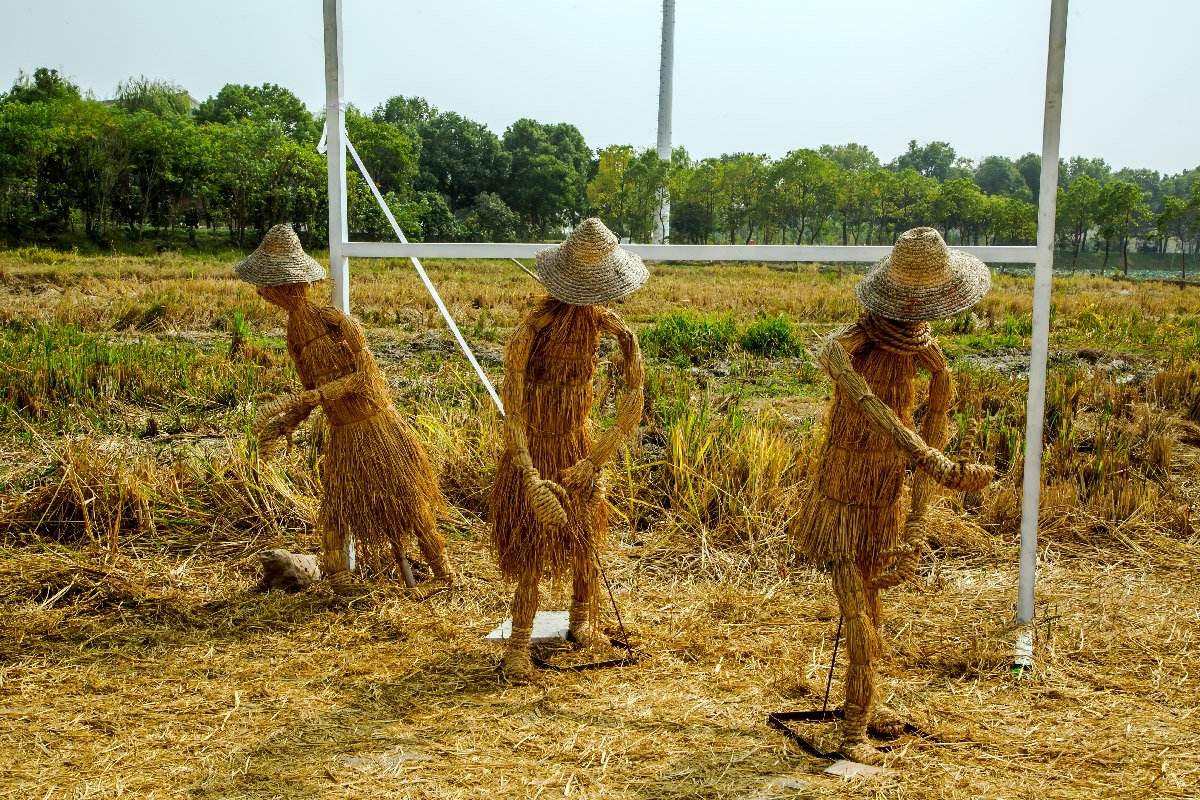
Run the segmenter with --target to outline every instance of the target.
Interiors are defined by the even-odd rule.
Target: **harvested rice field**
[[[400,408],[412,418],[435,459],[452,511],[442,523],[459,581],[451,590],[414,598],[398,580],[376,580],[353,598],[318,587],[296,594],[257,592],[259,551],[275,547],[315,553],[323,425],[305,425],[287,454],[262,458],[248,426],[258,407],[295,386],[278,315],[231,275],[233,258],[89,258],[25,250],[0,256],[0,798],[58,798],[1196,798],[1200,789],[1200,288],[1085,277],[1063,278],[1055,285],[1040,544],[1036,670],[1011,673],[1031,281],[1002,274],[975,313],[935,324],[958,380],[948,451],[994,464],[998,479],[980,494],[942,496],[918,581],[887,592],[881,701],[924,732],[894,741],[882,775],[844,780],[766,723],[769,712],[821,708],[839,616],[826,576],[795,562],[783,532],[809,479],[830,386],[807,352],[814,336],[855,318],[854,272],[754,265],[656,266],[648,287],[618,305],[647,353],[647,406],[637,441],[618,457],[608,479],[614,526],[602,559],[621,622],[603,597],[604,625],[636,646],[637,663],[590,671],[543,670],[531,686],[508,686],[498,672],[501,649],[482,638],[507,615],[510,595],[489,554],[485,510],[501,437],[496,415],[416,278],[403,263],[355,262],[353,305]],[[537,287],[511,263],[430,263],[430,271],[487,371],[500,379],[502,346]],[[619,649],[543,653],[558,666],[620,656]],[[565,608],[571,587],[544,587],[543,608]],[[604,372],[596,414],[612,419],[611,383]],[[844,658],[839,656],[830,702],[840,701]],[[810,726],[833,747],[831,726]]]

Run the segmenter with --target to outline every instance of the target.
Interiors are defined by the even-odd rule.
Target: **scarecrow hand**
[[[990,483],[994,476],[994,467],[965,460],[953,461],[940,452],[926,446],[913,448],[916,465],[942,486],[958,491],[971,492],[980,491]]]
[[[535,518],[544,526],[555,529],[564,527],[568,521],[565,509],[568,499],[565,489],[560,485],[552,481],[542,479],[534,472],[526,473],[525,487],[534,511]]]
[[[962,460],[955,463],[948,482],[942,484],[950,488],[965,492],[976,492],[980,491],[991,483],[994,477],[995,471],[992,466]]]
[[[276,449],[278,439],[283,438],[287,440],[289,450],[291,445],[291,435],[308,417],[317,403],[307,401],[306,395],[317,393],[307,392],[290,395],[267,405],[258,415],[253,426],[263,453],[269,455]]]
[[[568,492],[583,499],[589,499],[595,491],[597,479],[599,472],[595,464],[585,457],[570,467],[560,472],[559,476],[561,484]]]
[[[916,578],[921,552],[926,546],[927,535],[924,514],[912,514],[908,518],[900,545],[883,553],[883,563],[887,566],[869,583],[872,589],[884,589],[893,587]]]

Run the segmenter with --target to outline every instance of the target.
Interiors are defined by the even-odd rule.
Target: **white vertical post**
[[[1024,464],[1017,619],[1019,628],[1014,661],[1014,668],[1026,669],[1032,666],[1038,519],[1040,499],[1049,328],[1055,235],[1055,225],[1068,0],[1051,0],[1041,170],[1034,290],[1032,342],[1027,405],[1026,443]]]
[[[342,64],[342,0],[323,0],[326,101],[327,165],[329,222],[329,251],[332,292],[332,304],[344,313],[349,313],[349,258],[343,255],[343,243],[348,241],[346,173],[344,131],[344,84]]]
[[[675,0],[663,0],[663,13],[660,70],[660,82],[657,137],[657,154],[660,159],[670,162],[672,134],[673,56],[675,9]],[[657,244],[663,244],[669,240],[670,223],[670,201],[668,192],[665,188],[660,192],[658,213],[652,241]]]

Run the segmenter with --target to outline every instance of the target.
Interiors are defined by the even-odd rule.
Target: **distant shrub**
[[[746,327],[741,336],[740,343],[743,349],[750,353],[766,357],[775,357],[794,356],[802,353],[804,349],[797,337],[795,328],[789,319],[782,314],[771,316],[763,315]]]
[[[657,318],[654,324],[638,336],[646,355],[683,362],[698,364],[716,359],[728,354],[737,339],[736,325],[730,316],[700,315],[691,311],[674,311]]]
[[[76,248],[66,251],[62,251],[40,247],[35,245],[16,249],[12,252],[19,260],[30,263],[55,265],[78,258],[79,254]]]

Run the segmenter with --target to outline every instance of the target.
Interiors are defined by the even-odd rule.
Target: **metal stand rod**
[[[832,654],[827,680],[822,707],[822,715],[828,710],[828,701],[831,689],[835,666],[839,648],[844,616],[840,615],[835,636],[835,642]]]

